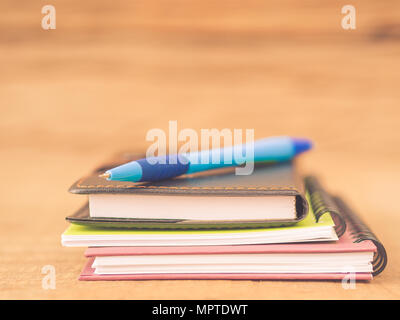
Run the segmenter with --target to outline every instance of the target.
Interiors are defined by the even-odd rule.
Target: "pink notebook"
[[[151,255],[220,254],[252,254],[261,253],[265,254],[280,253],[288,254],[293,253],[333,253],[366,252],[376,252],[377,248],[372,241],[368,240],[359,243],[355,243],[348,230],[339,240],[335,242],[279,244],[259,245],[214,246],[176,247],[98,247],[88,248],[85,253],[88,261],[81,274],[78,280],[158,280],[165,279],[169,280],[178,279],[219,279],[242,280],[281,280],[285,279],[290,280],[294,279],[305,280],[340,280],[349,274],[343,273],[233,273],[221,273],[191,274],[187,273],[167,274],[95,274],[94,270],[91,266],[96,256],[118,256]],[[366,273],[357,273],[353,276],[355,280],[372,280],[372,274],[368,272]]]

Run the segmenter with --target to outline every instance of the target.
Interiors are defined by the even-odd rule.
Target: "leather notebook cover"
[[[91,174],[74,183],[69,190],[71,193],[88,195],[97,193],[118,194],[142,194],[175,195],[238,196],[294,196],[295,202],[296,218],[288,220],[252,220],[230,221],[211,221],[148,219],[114,218],[94,218],[89,216],[87,206],[82,208],[72,216],[66,217],[69,222],[81,224],[91,224],[100,226],[134,228],[162,228],[163,226],[171,228],[217,228],[257,227],[289,225],[301,221],[306,215],[308,211],[308,204],[305,197],[303,180],[298,175],[293,161],[270,165],[264,164],[256,165],[251,175],[235,175],[235,168],[227,168],[207,171],[192,175],[185,175],[170,180],[148,183],[142,182],[136,183],[132,182],[108,181],[98,177],[99,173],[123,163],[142,158],[143,155],[124,153],[97,169]]]

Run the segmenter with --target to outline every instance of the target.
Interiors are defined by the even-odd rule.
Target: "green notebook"
[[[66,246],[174,246],[213,245],[233,245],[277,243],[287,243],[321,241],[333,241],[338,239],[335,229],[335,224],[331,216],[327,214],[320,217],[317,223],[317,219],[311,207],[310,212],[305,219],[293,225],[284,227],[262,228],[223,229],[203,230],[155,230],[147,229],[105,228],[83,225],[71,224],[62,236],[62,244]]]

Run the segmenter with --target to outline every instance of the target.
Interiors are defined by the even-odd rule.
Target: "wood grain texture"
[[[288,299],[339,298],[343,299],[400,298],[400,244],[398,230],[400,223],[398,192],[400,153],[400,2],[396,0],[378,1],[350,1],[357,8],[357,30],[345,31],[340,27],[342,1],[329,2],[284,0],[278,1],[203,1],[166,0],[154,1],[52,1],[57,11],[57,30],[41,30],[41,8],[48,1],[19,1],[3,0],[0,4],[0,103],[1,222],[0,227],[0,298],[165,299],[240,299]],[[319,175],[327,188],[344,196],[373,229],[386,246],[389,258],[388,269],[370,283],[359,283],[355,290],[344,290],[339,282],[277,281],[147,281],[125,282],[78,282],[77,278],[84,263],[83,248],[62,248],[59,237],[68,224],[63,219],[84,202],[84,197],[68,194],[66,189],[78,178],[111,154],[122,149],[146,148],[145,134],[151,128],[167,128],[169,120],[178,120],[178,128],[254,128],[257,138],[280,134],[307,136],[315,141],[315,150],[301,159],[303,169]],[[43,290],[41,268],[48,264],[56,266],[56,290]]]

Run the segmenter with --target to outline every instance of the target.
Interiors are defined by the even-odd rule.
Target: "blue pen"
[[[183,174],[187,174],[214,169],[230,166],[237,166],[249,161],[260,162],[277,162],[286,161],[305,151],[309,150],[313,146],[309,139],[284,137],[272,137],[254,141],[254,152],[248,155],[240,153],[241,156],[235,157],[235,150],[241,152],[246,149],[246,145],[234,146],[227,148],[206,150],[184,154],[163,156],[137,160],[127,163],[106,171],[99,176],[108,179],[106,180],[121,181],[142,182],[149,181],[157,181],[172,178]]]

